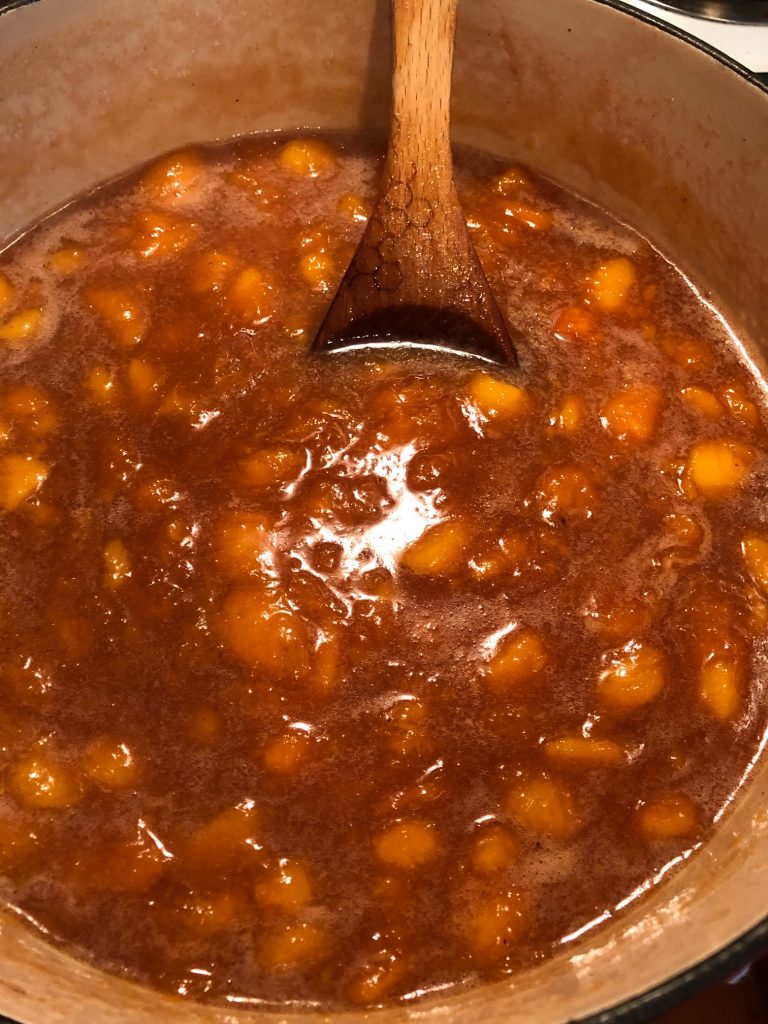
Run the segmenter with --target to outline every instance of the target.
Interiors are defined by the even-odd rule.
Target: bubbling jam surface
[[[638,235],[530,171],[472,152],[458,157],[458,184],[476,246],[505,316],[530,340],[514,373],[434,354],[309,357],[307,347],[361,234],[380,167],[375,148],[356,139],[267,137],[181,151],[81,199],[31,231],[0,255],[0,604],[1,898],[61,945],[107,969],[194,999],[269,1006],[372,1007],[502,977],[580,942],[703,842],[757,754],[765,725],[763,686],[768,583],[766,422],[760,391],[723,326],[683,278]]]

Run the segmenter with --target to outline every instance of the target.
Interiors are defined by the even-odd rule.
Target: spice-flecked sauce
[[[268,137],[182,151],[80,199],[24,236],[0,255],[0,651],[2,790],[0,801],[0,896],[59,943],[100,966],[191,998],[279,1006],[374,1006],[501,977],[571,947],[702,842],[746,773],[761,744],[768,565],[766,424],[759,391],[724,326],[680,274],[638,235],[532,172],[474,152],[458,155],[458,185],[474,240],[501,309],[526,340],[514,372],[437,354],[310,356],[307,347],[361,234],[380,168],[376,148],[358,139]]]

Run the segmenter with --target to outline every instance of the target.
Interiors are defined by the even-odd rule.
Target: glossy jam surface
[[[767,437],[759,393],[720,324],[679,275],[637,235],[530,172],[472,153],[460,157],[460,190],[478,250],[505,315],[529,340],[519,371],[498,374],[471,362],[424,356],[308,358],[307,345],[361,233],[379,165],[371,150],[347,139],[266,139],[185,151],[78,201],[0,256],[0,656],[2,777],[0,855],[3,899],[59,942],[109,969],[192,998],[273,1005],[373,1006],[500,977],[578,943],[701,842],[756,756],[765,721],[762,673],[768,595]]]

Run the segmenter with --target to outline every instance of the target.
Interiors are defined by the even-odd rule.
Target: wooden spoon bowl
[[[393,103],[388,148],[378,199],[358,247],[312,344],[315,353],[373,346],[434,348],[503,364],[516,364],[516,350],[470,239],[454,183],[450,138],[450,96],[457,0],[392,0],[393,71],[392,76]]]

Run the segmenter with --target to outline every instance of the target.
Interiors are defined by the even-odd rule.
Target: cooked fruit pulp
[[[763,399],[723,328],[682,277],[636,234],[531,172],[473,152],[459,156],[459,185],[472,235],[502,309],[530,342],[515,373],[430,355],[308,357],[308,344],[360,236],[379,169],[374,147],[358,140],[267,138],[185,150],[79,200],[7,249],[0,260],[0,523],[4,794],[0,800],[2,896],[60,943],[110,969],[192,998],[275,1005],[372,1006],[500,977],[576,943],[701,842],[754,759],[766,720],[761,701],[768,587],[768,533],[760,498],[768,477]]]

